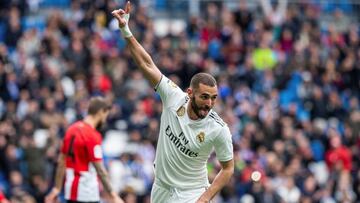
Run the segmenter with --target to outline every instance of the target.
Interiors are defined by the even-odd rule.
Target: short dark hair
[[[217,85],[217,83],[214,77],[211,75],[207,73],[198,73],[194,75],[191,80],[190,85],[191,88],[199,88],[199,85],[200,83],[205,85],[213,87]]]
[[[110,110],[111,106],[104,98],[100,96],[95,96],[97,97],[92,97],[90,100],[88,108],[88,114],[91,115],[96,115],[99,111],[104,110]]]

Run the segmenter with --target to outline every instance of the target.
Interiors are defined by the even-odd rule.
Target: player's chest
[[[168,142],[176,147],[180,148],[183,146],[197,153],[205,152],[206,153],[212,149],[214,133],[209,127],[206,123],[200,125],[191,123],[187,119],[177,115],[173,113],[171,113],[164,123],[165,130],[165,134],[167,138]]]

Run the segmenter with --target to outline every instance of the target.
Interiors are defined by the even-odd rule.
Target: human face
[[[217,96],[217,86],[212,87],[200,83],[198,88],[194,89],[190,88],[187,91],[190,98],[191,109],[195,116],[197,116],[193,118],[199,119],[198,118],[202,119],[206,117],[209,112],[213,107],[215,103]]]

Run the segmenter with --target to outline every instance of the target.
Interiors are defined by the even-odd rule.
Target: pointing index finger
[[[127,14],[130,13],[131,6],[130,1],[127,1],[125,9],[125,13]]]

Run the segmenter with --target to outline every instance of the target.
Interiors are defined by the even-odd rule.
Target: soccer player
[[[103,97],[92,97],[89,103],[88,114],[83,120],[75,122],[68,128],[64,138],[63,143],[59,157],[55,180],[55,185],[45,199],[46,203],[54,202],[61,190],[63,183],[64,175],[66,176],[64,185],[65,197],[67,203],[96,202],[100,202],[98,176],[101,181],[105,190],[110,196],[110,201],[116,203],[123,203],[122,199],[113,191],[109,181],[108,174],[103,164],[101,144],[102,140],[101,134],[96,130],[102,127],[105,123],[110,110],[110,106]]]
[[[161,97],[163,104],[163,111],[161,116],[160,133],[157,146],[155,162],[155,179],[151,194],[151,202],[156,203],[166,203],[170,202],[179,203],[187,203],[192,202],[201,203],[210,201],[230,179],[234,171],[233,150],[231,136],[228,126],[222,120],[212,109],[215,103],[217,96],[217,86],[216,81],[211,75],[204,73],[200,73],[193,76],[191,80],[190,86],[185,93],[175,84],[160,72],[149,55],[133,36],[128,26],[129,15],[130,11],[130,2],[127,2],[125,10],[121,9],[112,12],[113,16],[117,19],[122,34],[126,40],[133,58],[151,85]],[[216,155],[221,164],[221,169],[210,186],[209,184],[206,165],[213,148],[215,149]]]

